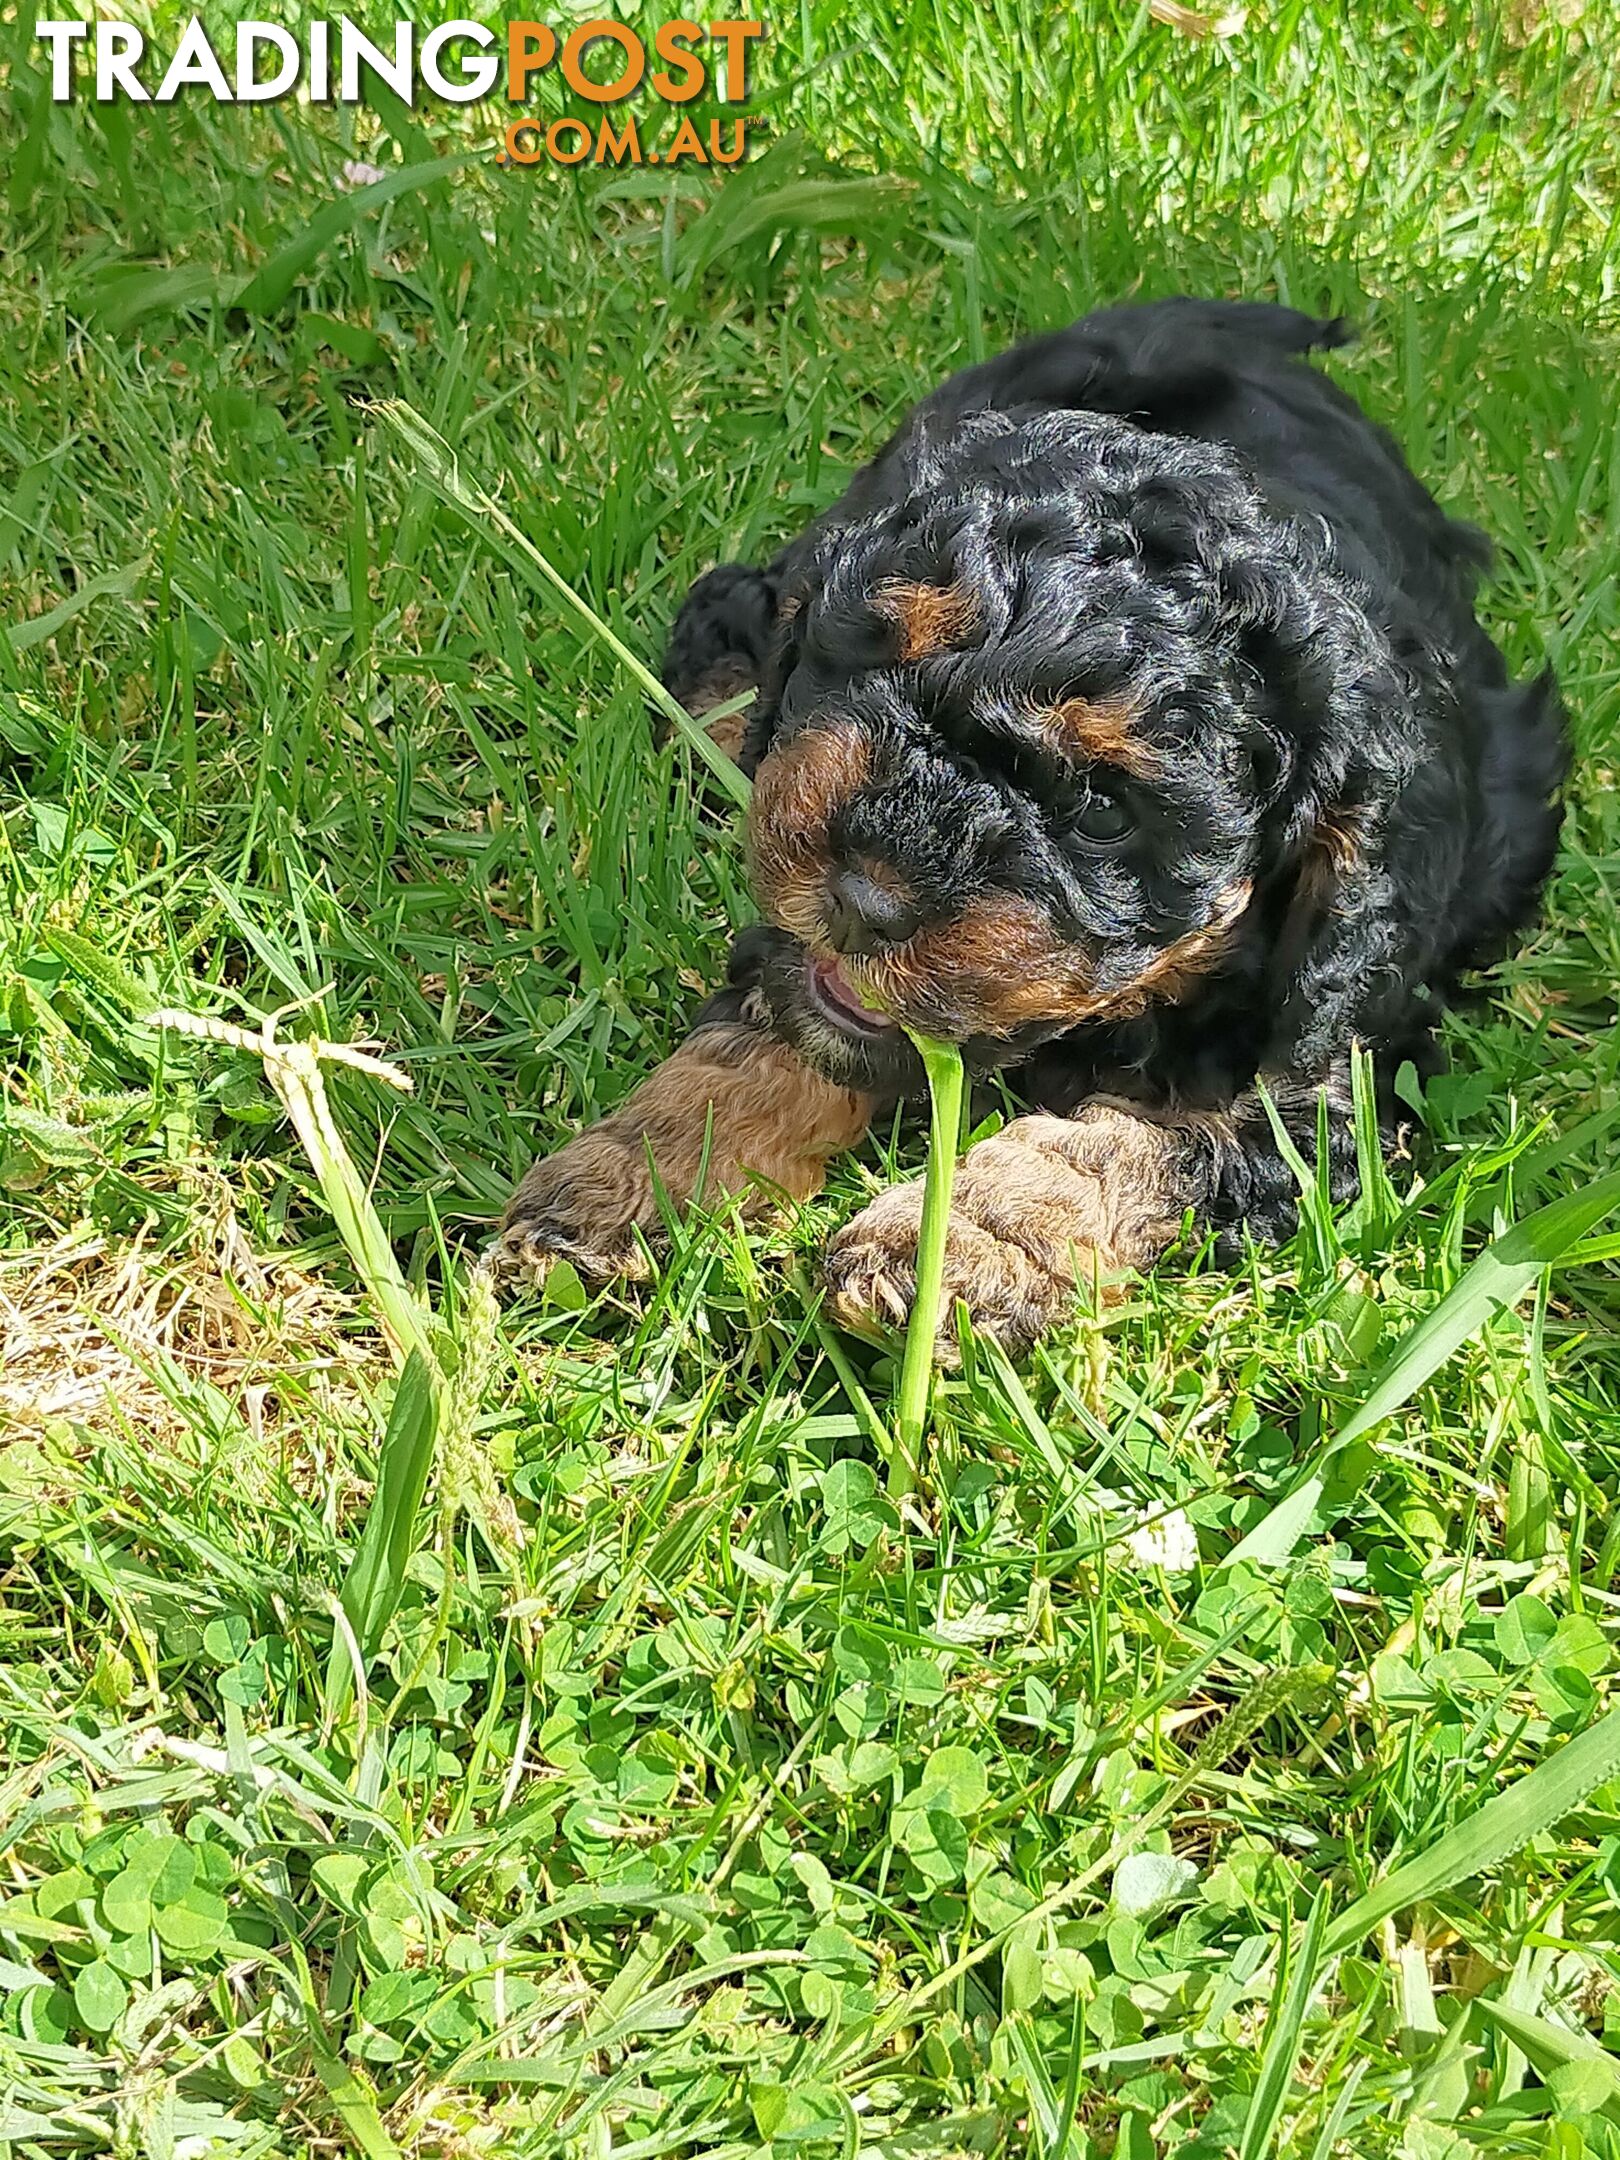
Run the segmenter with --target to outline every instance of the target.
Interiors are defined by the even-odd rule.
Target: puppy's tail
[[[1150,418],[1170,411],[1184,417],[1225,392],[1236,374],[1282,362],[1309,351],[1340,347],[1354,340],[1354,328],[1345,317],[1320,318],[1276,303],[1215,300],[1184,296],[1097,311],[1062,330],[1036,338],[953,378],[930,402],[950,416],[981,406],[1035,405]]]
[[[1357,330],[1347,317],[1320,318],[1275,302],[1212,300],[1189,295],[1123,306],[1097,312],[1073,327],[1109,331],[1120,337],[1123,345],[1151,352],[1208,335],[1288,355],[1342,347],[1355,341]]]

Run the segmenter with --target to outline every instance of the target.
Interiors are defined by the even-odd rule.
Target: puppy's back
[[[1500,658],[1477,624],[1472,604],[1480,573],[1490,562],[1490,544],[1476,528],[1449,517],[1412,472],[1395,438],[1303,355],[1352,343],[1354,332],[1345,318],[1318,318],[1280,304],[1178,297],[1099,310],[1058,331],[1044,334],[952,376],[916,405],[874,460],[859,473],[838,510],[847,513],[905,492],[904,469],[975,411],[1077,410],[1112,416],[1149,432],[1224,443],[1237,451],[1278,514],[1328,523],[1342,563],[1383,603],[1378,608],[1394,636],[1437,636],[1484,682],[1504,681]]]

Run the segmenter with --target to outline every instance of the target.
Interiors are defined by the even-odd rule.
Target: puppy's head
[[[1251,937],[1259,887],[1308,836],[1334,755],[1389,657],[1318,538],[1270,514],[1230,454],[1092,416],[976,414],[941,447],[918,438],[902,461],[890,501],[822,529],[795,570],[750,817],[750,871],[761,910],[798,942],[770,984],[778,1019],[804,1054],[831,1077],[880,1090],[913,1088],[918,1066],[898,1022],[963,1045],[981,1069],[1023,1058],[1042,1041],[1089,1021],[1127,1018],[1155,999],[1182,999]]]

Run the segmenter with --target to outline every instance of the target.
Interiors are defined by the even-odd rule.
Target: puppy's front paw
[[[658,1219],[646,1150],[639,1134],[629,1135],[601,1126],[586,1131],[532,1167],[508,1202],[493,1255],[496,1272],[512,1281],[541,1280],[554,1261],[568,1260],[585,1280],[601,1282],[617,1277],[642,1281],[648,1272],[645,1250],[635,1237],[636,1228],[655,1229]]]
[[[936,1357],[949,1361],[957,1356],[956,1304],[966,1304],[975,1333],[992,1337],[1015,1352],[1034,1343],[1073,1293],[1072,1273],[1066,1280],[975,1217],[973,1181],[964,1177],[965,1190],[955,1195],[947,1227],[943,1291]],[[835,1236],[826,1254],[825,1273],[834,1318],[856,1332],[869,1332],[875,1323],[901,1329],[909,1318],[915,1296],[923,1185],[920,1180],[884,1192]]]
[[[493,1257],[496,1270],[509,1278],[541,1277],[553,1261],[566,1258],[587,1280],[646,1279],[649,1270],[644,1240],[659,1242],[664,1230],[654,1173],[674,1209],[733,1193],[748,1214],[759,1214],[777,1193],[803,1200],[820,1187],[829,1155],[859,1139],[871,1113],[868,1099],[814,1075],[785,1043],[749,1021],[707,1021],[614,1112],[535,1165],[511,1196]]]
[[[1015,1120],[1004,1132],[973,1147],[958,1167],[949,1219],[938,1355],[950,1359],[956,1346],[955,1303],[965,1302],[976,1331],[1014,1350],[1026,1349],[1073,1303],[1078,1279],[1149,1263],[1173,1237],[1188,1195],[1181,1139],[1127,1111],[1095,1104],[1070,1121],[1038,1115]],[[924,1185],[919,1181],[885,1191],[833,1239],[825,1263],[831,1310],[841,1322],[863,1332],[874,1323],[904,1326],[914,1301]]]

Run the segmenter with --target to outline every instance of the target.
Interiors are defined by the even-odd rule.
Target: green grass
[[[1609,1708],[1620,1614],[1620,1244],[1601,1219],[1620,1151],[1616,199],[1610,28],[1601,7],[1288,0],[1204,41],[1124,7],[807,5],[772,20],[753,159],[730,176],[496,170],[481,113],[49,107],[23,21],[0,26],[8,241],[0,265],[0,1623],[0,2137],[25,2154],[817,2155],[1427,2160],[1620,2152],[1620,1762]],[[1572,814],[1545,925],[1456,1022],[1416,1156],[1337,1216],[1309,1191],[1296,1244],[1225,1273],[1185,1252],[1101,1318],[1080,1314],[1020,1371],[982,1348],[937,1386],[915,1492],[886,1491],[897,1361],[831,1335],[813,1305],[817,1244],[881,1179],[919,1167],[917,1129],[880,1139],[792,1223],[693,1223],[645,1294],[490,1308],[473,1262],[514,1176],[668,1052],[747,900],[734,832],[684,744],[655,748],[637,682],[483,514],[457,514],[380,407],[412,407],[625,647],[649,660],[689,578],[791,530],[942,371],[1103,299],[1182,288],[1265,295],[1360,318],[1366,340],[1333,366],[1502,550],[1489,616],[1517,666],[1558,665],[1580,741]],[[406,1096],[339,1062],[295,1132],[256,1053],[151,1025],[160,1006],[249,1026],[282,1007],[281,1040],[371,1045],[413,1078]],[[459,166],[333,209],[343,159],[413,167],[473,149]]]

